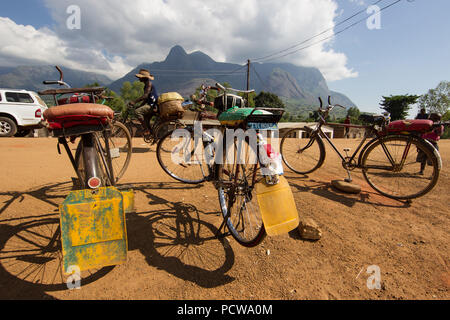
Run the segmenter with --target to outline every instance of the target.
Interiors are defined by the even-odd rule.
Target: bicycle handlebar
[[[56,84],[62,86],[66,86],[70,88],[70,86],[66,83],[63,81],[43,81],[43,84],[47,85],[51,85]]]
[[[43,84],[48,85],[58,84],[58,85],[62,86],[66,86],[67,88],[71,88],[71,86],[65,82],[63,80],[63,72],[59,66],[55,66],[55,67],[58,71],[60,75],[60,79],[58,81],[54,80],[48,81],[43,81]]]
[[[433,127],[448,126],[446,127],[450,126],[450,121],[441,121],[439,122],[435,123],[434,122]]]
[[[346,109],[345,107],[339,104],[336,104],[332,105],[331,102],[331,96],[328,96],[328,105],[326,109],[323,109],[323,102],[320,96],[319,99],[318,97],[320,104],[319,111],[322,113],[331,111],[336,106],[341,108]]]
[[[240,90],[232,88],[226,88],[222,85],[220,83],[216,83],[217,84],[215,85],[221,89],[226,92],[227,91],[232,91],[240,93],[251,93],[256,91],[252,89],[253,90]]]
[[[108,100],[112,100],[115,98],[110,96],[99,95],[98,98],[101,99]]]

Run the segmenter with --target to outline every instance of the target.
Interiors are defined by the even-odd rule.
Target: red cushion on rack
[[[403,131],[410,132],[427,132],[432,130],[433,122],[434,121],[423,119],[419,119],[421,120],[400,120],[394,121],[389,124],[387,128],[388,132],[399,132]]]
[[[102,117],[112,119],[114,118],[114,111],[109,107],[105,105],[88,103],[76,103],[74,104],[62,105],[53,107],[48,109],[44,112],[44,118],[50,122],[58,122],[62,121],[65,122],[64,117],[69,116],[77,116],[82,118],[85,116],[87,116],[86,120],[89,120],[89,116],[98,117]]]

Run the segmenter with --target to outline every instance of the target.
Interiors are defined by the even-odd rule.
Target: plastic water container
[[[268,185],[265,181],[265,179],[260,180],[255,187],[257,198],[267,235],[272,236],[283,234],[295,229],[299,224],[299,216],[291,189],[285,177],[281,176],[279,178],[279,183],[272,185]]]

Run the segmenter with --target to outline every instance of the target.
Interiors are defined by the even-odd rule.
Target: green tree
[[[255,98],[254,100],[256,107],[275,108],[285,108],[285,105],[279,97],[273,93],[261,91]]]
[[[285,112],[282,117],[280,121],[281,122],[289,122],[289,121],[291,118],[291,116],[289,112]]]
[[[350,118],[350,122],[353,124],[360,124],[361,122],[361,120],[359,118],[361,113],[359,109],[356,107],[350,107],[347,111],[347,116],[351,117]],[[344,117],[343,119],[339,119],[339,121],[337,122],[344,123],[345,119]]]
[[[145,84],[138,81],[133,81],[135,82],[131,83],[128,81],[125,81],[120,91],[120,95],[122,99],[123,99],[125,103],[136,100],[137,99],[143,95],[144,85]]]
[[[443,115],[449,110],[450,106],[450,81],[441,81],[438,86],[434,89],[430,89],[427,94],[421,96],[418,101],[419,107],[419,111],[422,107],[426,109],[428,113],[439,113]]]
[[[358,118],[360,115],[360,110],[356,107],[352,107],[348,109],[347,114],[351,118]]]
[[[101,85],[97,82],[93,82],[95,83],[88,84],[84,86],[84,88],[88,88],[101,87]]]
[[[126,104],[124,100],[118,95],[113,91],[109,90],[106,91],[106,96],[112,97],[113,98],[108,100],[104,103],[107,105],[113,109],[113,110],[123,112],[126,108]]]
[[[392,120],[400,120],[405,119],[408,115],[408,111],[411,109],[411,105],[415,104],[420,97],[416,95],[397,95],[389,97],[383,96],[383,100],[380,104],[385,111],[389,112]]]
[[[118,95],[113,91],[107,88],[106,88],[104,93],[103,94],[108,97],[112,97],[112,99],[107,99],[104,104],[107,105],[113,109],[113,110],[122,112],[125,109],[126,105],[125,101]],[[97,82],[93,82],[95,83],[88,84],[83,87],[87,88],[100,87],[102,86]],[[102,103],[102,101],[98,101],[98,103]]]

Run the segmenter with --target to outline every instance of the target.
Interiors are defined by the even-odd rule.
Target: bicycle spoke
[[[398,199],[411,199],[422,195],[429,191],[435,185],[439,173],[437,168],[436,159],[430,169],[426,168],[422,175],[419,174],[420,164],[418,161],[419,150],[426,155],[427,160],[431,160],[432,154],[428,150],[421,142],[410,137],[402,136],[388,137],[373,144],[365,153],[362,166],[364,176],[368,182],[374,189],[387,196]]]

